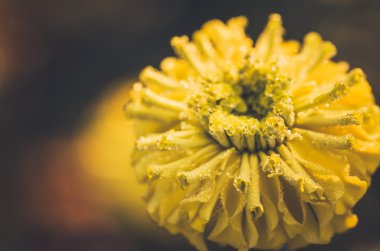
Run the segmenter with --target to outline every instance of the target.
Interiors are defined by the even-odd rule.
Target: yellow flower
[[[287,244],[293,249],[312,243],[324,244],[329,242],[334,233],[344,231],[355,226],[358,219],[351,209],[365,193],[370,182],[370,177],[380,162],[380,112],[364,74],[359,68],[348,71],[348,63],[329,61],[336,53],[336,47],[330,42],[323,41],[317,33],[307,33],[302,48],[297,41],[283,41],[283,31],[280,15],[272,14],[263,32],[255,43],[245,34],[246,17],[231,18],[226,24],[218,20],[209,21],[198,31],[193,34],[192,41],[186,36],[174,37],[171,43],[178,57],[169,57],[163,60],[160,67],[161,71],[148,67],[142,71],[139,83],[134,84],[130,102],[125,106],[126,114],[136,119],[136,126],[140,131],[148,121],[156,125],[140,134],[136,144],[133,163],[138,179],[148,184],[149,190],[146,197],[148,212],[157,223],[173,233],[182,233],[200,250],[206,250],[206,239],[241,250],[252,248],[277,249]]]
[[[130,166],[130,156],[133,148],[134,134],[132,121],[126,121],[123,112],[121,108],[125,102],[125,95],[130,89],[132,81],[128,80],[120,85],[107,89],[99,98],[94,106],[88,110],[87,115],[89,119],[75,139],[74,148],[80,161],[86,179],[86,186],[91,187],[98,206],[107,212],[122,211],[126,211],[125,218],[128,223],[138,224],[139,230],[146,230],[150,227],[148,218],[144,212],[144,203],[140,200],[147,189],[136,181],[133,170]],[[129,191],[131,195],[125,196],[125,191]]]

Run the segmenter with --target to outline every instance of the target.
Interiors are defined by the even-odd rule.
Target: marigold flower
[[[226,24],[218,20],[210,21],[192,35],[192,42],[187,36],[173,37],[171,43],[178,57],[169,57],[163,60],[159,70],[149,67],[145,68],[140,75],[140,82],[134,84],[130,101],[125,108],[127,114],[136,119],[140,129],[145,126],[140,121],[149,121],[155,125],[137,139],[133,165],[139,180],[148,184],[149,191],[146,197],[148,212],[157,223],[173,233],[182,233],[200,250],[207,250],[205,239],[242,250],[253,248],[278,249],[286,244],[293,249],[312,243],[322,244],[329,242],[334,233],[341,232],[357,225],[357,217],[351,209],[365,193],[370,182],[370,178],[380,162],[380,112],[365,76],[361,69],[348,70],[348,63],[330,61],[337,51],[331,42],[324,41],[317,33],[306,34],[302,48],[297,41],[283,41],[283,30],[280,15],[274,13],[255,44],[244,32],[247,21],[244,17],[231,18]]]

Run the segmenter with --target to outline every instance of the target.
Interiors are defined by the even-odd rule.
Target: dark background
[[[195,0],[0,0],[0,250],[193,250],[183,239],[170,237],[167,241],[156,241],[128,225],[110,229],[108,221],[101,215],[94,213],[97,203],[86,199],[86,189],[81,188],[75,169],[67,154],[67,141],[73,138],[86,120],[86,111],[106,89],[123,79],[133,78],[145,65],[157,66],[163,57],[172,54],[169,44],[170,38],[175,35],[190,34],[208,19],[217,18],[224,20],[237,15],[245,15],[251,20],[247,32],[255,39],[268,19],[269,14],[275,12],[282,14],[287,38],[301,40],[306,33],[313,30],[318,32],[327,40],[331,40],[338,48],[337,60],[347,60],[352,67],[362,67],[372,85],[376,98],[380,99],[380,0],[217,0],[213,1]],[[355,208],[360,220],[359,225],[348,233],[336,236],[329,245],[307,247],[307,251],[328,250],[380,250],[380,188],[379,173],[373,177],[373,184],[366,195]],[[70,207],[74,213],[58,213],[63,207]],[[70,189],[57,187],[57,183],[70,185]],[[43,216],[52,214],[50,220],[45,222]],[[35,213],[36,204],[44,209]],[[211,250],[219,249],[212,245]]]

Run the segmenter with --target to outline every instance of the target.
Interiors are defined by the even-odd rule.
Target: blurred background
[[[245,15],[251,20],[247,31],[254,39],[260,33],[270,13],[277,12],[283,15],[287,38],[301,40],[305,33],[313,30],[321,33],[324,38],[333,42],[338,48],[337,60],[347,60],[352,67],[361,66],[366,73],[379,102],[380,98],[380,0],[221,0],[215,1],[193,0],[0,0],[0,250],[100,250],[154,250],[194,250],[183,238],[170,236],[152,224],[145,213],[141,200],[145,189],[136,183],[130,167],[128,154],[133,144],[133,136],[130,123],[125,120],[121,107],[128,97],[128,88],[142,68],[147,65],[157,66],[162,58],[173,53],[169,45],[170,38],[175,35],[190,34],[208,19],[217,18],[224,20],[237,15]],[[336,236],[328,246],[313,246],[303,249],[308,251],[335,250],[380,250],[379,230],[380,220],[380,176],[378,172],[373,178],[373,185],[354,210],[360,217],[359,225],[348,233]],[[211,245],[211,250],[226,250],[230,249]]]

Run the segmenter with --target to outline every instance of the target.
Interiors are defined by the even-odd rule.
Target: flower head
[[[134,167],[139,180],[148,184],[149,191],[146,197],[148,212],[157,223],[173,233],[182,233],[200,250],[206,250],[205,239],[242,250],[252,248],[277,249],[286,244],[295,248],[311,243],[328,243],[334,234],[356,226],[357,218],[351,209],[365,193],[370,182],[370,177],[380,163],[380,109],[375,104],[371,89],[361,69],[348,70],[348,63],[330,61],[337,51],[332,43],[323,41],[317,33],[307,33],[302,48],[297,41],[283,41],[283,31],[280,15],[272,14],[263,32],[255,43],[245,34],[246,17],[231,18],[226,24],[218,20],[209,21],[198,31],[193,34],[192,41],[186,36],[174,37],[171,43],[178,57],[168,57],[161,62],[161,71],[148,66],[142,71],[139,82],[134,84],[130,101],[125,108],[128,115],[139,121],[148,122],[152,125],[137,140],[134,158]]]

